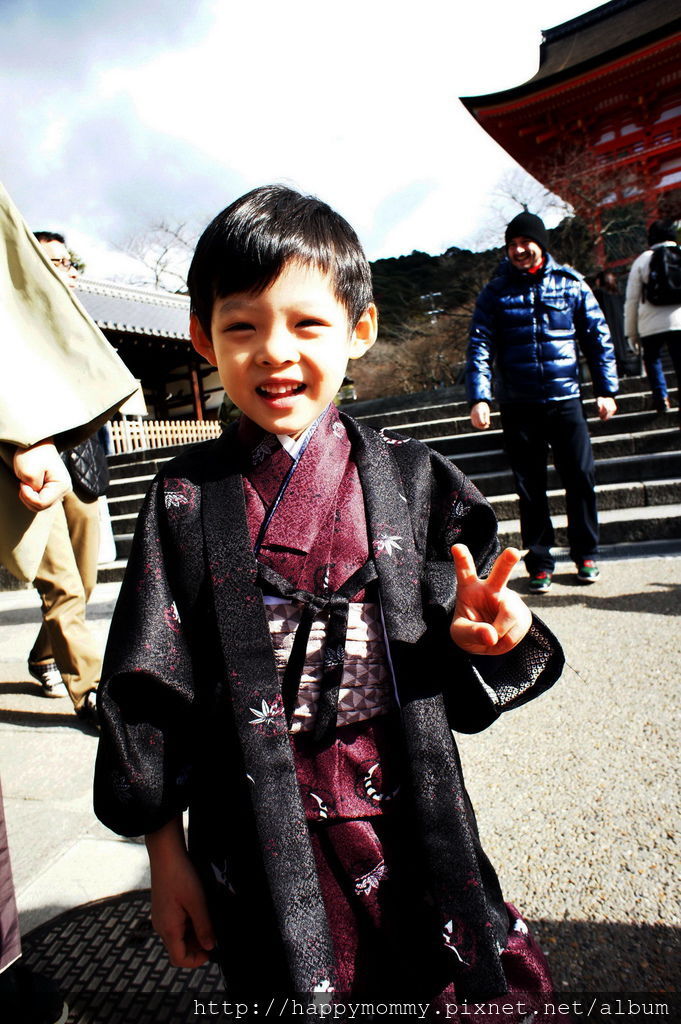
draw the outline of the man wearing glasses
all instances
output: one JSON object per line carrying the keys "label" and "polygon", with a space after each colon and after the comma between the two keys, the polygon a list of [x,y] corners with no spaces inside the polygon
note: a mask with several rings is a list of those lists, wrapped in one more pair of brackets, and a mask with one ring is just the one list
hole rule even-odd
{"label": "man wearing glasses", "polygon": [[35,236],[43,247],[45,254],[55,268],[65,279],[69,287],[74,288],[78,279],[78,272],[66,245],[64,236],[56,232],[38,231]]}

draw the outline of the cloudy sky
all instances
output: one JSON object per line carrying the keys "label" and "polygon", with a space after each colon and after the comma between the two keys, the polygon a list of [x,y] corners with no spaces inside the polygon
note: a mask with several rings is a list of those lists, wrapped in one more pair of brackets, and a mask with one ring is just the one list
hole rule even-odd
{"label": "cloudy sky", "polygon": [[358,229],[371,259],[421,250],[438,253],[451,245],[478,245],[490,242],[488,210],[499,179],[515,165],[475,123],[457,98],[519,85],[537,71],[541,31],[598,6],[594,0],[479,0],[463,4],[453,0],[347,0],[332,3],[327,0],[77,0],[0,0],[0,123],[2,127],[0,178],[32,227],[62,230],[88,264],[88,276],[111,276],[127,272],[118,250],[158,220],[199,228],[232,199],[258,184],[279,180],[319,195],[338,208]]}

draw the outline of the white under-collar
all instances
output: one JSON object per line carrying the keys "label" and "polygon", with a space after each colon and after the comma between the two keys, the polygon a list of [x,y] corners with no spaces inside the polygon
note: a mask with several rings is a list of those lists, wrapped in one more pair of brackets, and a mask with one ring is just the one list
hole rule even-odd
{"label": "white under-collar", "polygon": [[294,439],[289,435],[275,435],[282,446],[292,457],[296,461],[300,457],[312,435],[328,411],[328,406],[303,433],[299,438]]}
{"label": "white under-collar", "polygon": [[288,435],[276,435],[281,445],[291,456],[295,461],[298,457],[300,452],[307,440],[310,434],[316,425],[316,421],[301,435],[295,439]]}

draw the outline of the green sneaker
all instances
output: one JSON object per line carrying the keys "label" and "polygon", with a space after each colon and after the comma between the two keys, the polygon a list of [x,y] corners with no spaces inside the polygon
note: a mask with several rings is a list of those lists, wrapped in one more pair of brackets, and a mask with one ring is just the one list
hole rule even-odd
{"label": "green sneaker", "polygon": [[592,559],[583,559],[577,566],[577,577],[580,582],[589,584],[597,581],[600,576],[600,571],[596,562]]}
{"label": "green sneaker", "polygon": [[529,586],[529,592],[535,594],[542,594],[548,592],[552,585],[552,573],[545,570],[530,575]]}

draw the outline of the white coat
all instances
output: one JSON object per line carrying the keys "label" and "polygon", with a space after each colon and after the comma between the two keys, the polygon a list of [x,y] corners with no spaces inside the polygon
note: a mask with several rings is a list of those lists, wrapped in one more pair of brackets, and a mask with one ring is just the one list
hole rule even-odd
{"label": "white coat", "polygon": [[671,241],[664,241],[643,252],[633,263],[628,278],[625,297],[625,334],[632,341],[672,330],[681,330],[681,306],[660,306],[644,301],[644,287],[648,279],[650,264],[654,249],[675,244]]}

